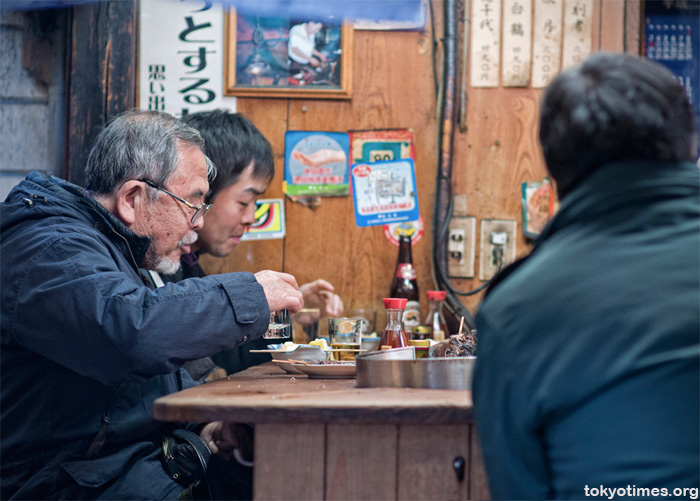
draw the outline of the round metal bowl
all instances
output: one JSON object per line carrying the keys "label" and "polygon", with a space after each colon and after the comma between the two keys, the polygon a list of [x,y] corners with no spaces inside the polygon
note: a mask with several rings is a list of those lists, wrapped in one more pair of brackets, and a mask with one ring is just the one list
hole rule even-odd
{"label": "round metal bowl", "polygon": [[472,375],[476,357],[460,357],[422,358],[414,360],[390,360],[359,356],[356,359],[357,387],[401,387],[442,389],[471,390]]}

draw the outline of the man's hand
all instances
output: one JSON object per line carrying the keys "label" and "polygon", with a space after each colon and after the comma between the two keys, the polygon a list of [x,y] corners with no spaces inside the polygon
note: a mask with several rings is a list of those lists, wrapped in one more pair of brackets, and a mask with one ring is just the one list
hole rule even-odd
{"label": "man's hand", "polygon": [[319,307],[322,316],[341,316],[344,308],[342,300],[339,296],[333,293],[334,289],[333,285],[322,279],[318,279],[310,283],[302,285],[300,289],[304,299],[304,304],[309,308]]}
{"label": "man's hand", "polygon": [[200,433],[200,437],[206,442],[212,453],[229,462],[234,456],[234,449],[239,449],[243,457],[252,457],[253,444],[250,436],[243,427],[230,422],[218,421],[206,424]]}
{"label": "man's hand", "polygon": [[297,313],[303,308],[304,303],[304,299],[295,279],[293,275],[268,270],[264,270],[254,274],[257,281],[262,286],[267,299],[270,311],[278,311],[282,309],[288,309],[291,315]]}

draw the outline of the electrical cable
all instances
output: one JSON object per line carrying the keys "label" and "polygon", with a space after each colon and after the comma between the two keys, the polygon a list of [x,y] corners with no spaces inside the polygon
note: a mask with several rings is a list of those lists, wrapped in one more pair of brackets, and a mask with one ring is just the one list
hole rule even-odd
{"label": "electrical cable", "polygon": [[[494,277],[470,291],[460,291],[453,286],[447,270],[447,238],[454,205],[451,175],[452,135],[454,131],[454,121],[452,116],[454,109],[454,81],[455,77],[454,62],[451,58],[456,57],[454,50],[454,23],[456,6],[455,1],[447,0],[445,4],[445,18],[444,25],[445,35],[441,40],[444,44],[442,81],[438,95],[438,168],[432,232],[432,266],[433,280],[438,288],[447,292],[445,306],[457,318],[462,316],[470,329],[475,328],[475,318],[462,302],[459,296],[469,296],[479,293],[489,286]],[[493,258],[497,266],[496,276],[503,266],[502,255],[494,252]],[[432,0],[429,0],[433,30],[432,35],[435,49],[435,32]],[[435,53],[433,53],[433,72],[435,79],[437,74]],[[444,203],[448,204],[446,210],[442,208]],[[450,123],[444,123],[449,119]]]}
{"label": "electrical cable", "polygon": [[[493,279],[493,277],[480,286],[470,291],[461,291],[455,288],[452,284],[448,274],[438,262],[437,265],[438,276],[442,285],[443,285],[454,294],[462,296],[468,296],[473,295],[485,289],[490,284]],[[453,212],[454,201],[451,182],[448,186],[448,192],[449,198],[447,212],[447,216],[441,226],[437,241],[439,247],[442,248],[448,232],[449,230],[449,225]],[[501,270],[502,266],[502,249],[500,259],[496,259],[498,266],[494,276]]]}
{"label": "electrical cable", "polygon": [[436,50],[438,43],[435,34],[435,22],[433,6],[433,0],[429,0],[429,6],[431,22],[431,34],[432,48],[431,46],[432,53],[433,79],[435,95],[438,96],[439,91],[439,87],[437,74],[436,59]]}
{"label": "electrical cable", "polygon": [[454,287],[445,278],[445,268],[447,264],[447,256],[444,236],[452,213],[452,194],[451,177],[453,137],[455,126],[455,91],[456,69],[455,35],[456,25],[456,0],[445,0],[444,5],[445,16],[443,24],[444,36],[440,39],[443,43],[441,83],[438,104],[438,166],[432,230],[432,267],[433,277],[437,287],[446,291],[445,307],[457,317],[463,317],[470,329],[475,326],[475,320],[473,316],[453,291]]}

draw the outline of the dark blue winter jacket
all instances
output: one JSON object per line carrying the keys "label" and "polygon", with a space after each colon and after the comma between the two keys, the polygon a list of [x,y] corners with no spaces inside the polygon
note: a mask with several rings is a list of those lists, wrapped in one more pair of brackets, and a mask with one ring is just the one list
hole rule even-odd
{"label": "dark blue winter jacket", "polygon": [[250,273],[225,274],[183,281],[153,290],[145,286],[137,269],[151,241],[132,232],[78,187],[34,171],[12,191],[0,208],[0,267],[2,275],[1,300],[0,419],[1,499],[81,498],[144,499],[177,498],[182,489],[164,473],[160,460],[161,435],[171,427],[152,418],[152,404],[156,398],[195,384],[181,368],[184,361],[205,357],[263,335],[270,315],[262,288]]}

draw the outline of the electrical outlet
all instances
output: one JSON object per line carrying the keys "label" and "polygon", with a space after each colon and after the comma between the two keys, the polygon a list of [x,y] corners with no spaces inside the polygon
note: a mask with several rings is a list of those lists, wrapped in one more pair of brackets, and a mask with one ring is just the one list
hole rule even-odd
{"label": "electrical outlet", "polygon": [[516,256],[516,240],[517,222],[512,220],[483,219],[481,223],[479,269],[479,279],[482,281],[488,281],[498,270],[498,259],[502,261],[501,269],[514,261]]}
{"label": "electrical outlet", "polygon": [[476,217],[453,217],[450,222],[447,250],[448,256],[448,276],[455,278],[470,278],[475,276],[475,249]]}

